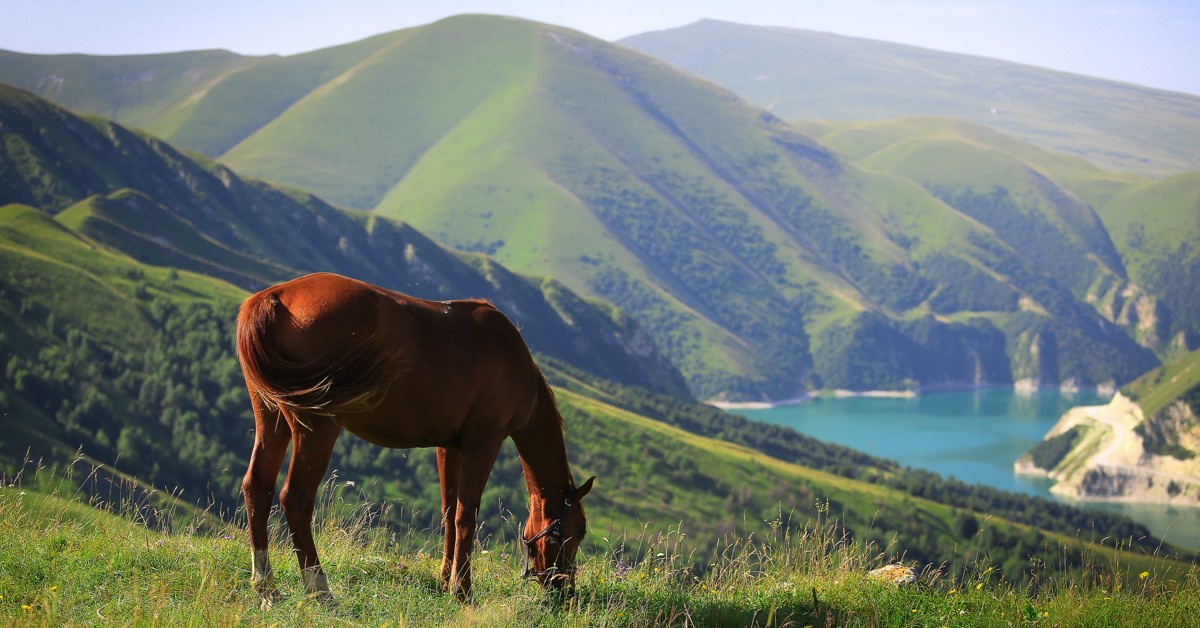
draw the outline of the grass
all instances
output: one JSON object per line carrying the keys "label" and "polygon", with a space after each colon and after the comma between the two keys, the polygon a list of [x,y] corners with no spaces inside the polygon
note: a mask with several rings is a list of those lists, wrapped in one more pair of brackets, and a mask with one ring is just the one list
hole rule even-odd
{"label": "grass", "polygon": [[1190,390],[1200,384],[1200,349],[1187,354],[1179,359],[1147,373],[1123,388],[1122,392],[1138,403],[1146,417],[1153,416],[1169,404],[1180,398]]}
{"label": "grass", "polygon": [[[695,568],[678,536],[597,539],[582,556],[577,595],[569,600],[546,596],[534,583],[520,579],[515,536],[509,532],[482,540],[475,550],[475,603],[463,606],[439,589],[440,533],[427,529],[390,529],[377,526],[380,507],[360,504],[353,487],[333,479],[321,490],[316,521],[317,539],[338,605],[332,608],[306,600],[277,513],[273,518],[271,553],[284,600],[264,611],[250,590],[247,534],[240,524],[198,525],[204,518],[177,518],[178,507],[125,481],[105,484],[103,470],[94,466],[84,478],[27,463],[24,470],[0,485],[0,623],[15,626],[132,625],[619,626],[1024,626],[1182,626],[1200,610],[1197,570],[1166,577],[1151,565],[1131,583],[1095,556],[1084,577],[1074,580],[1051,575],[1027,587],[1013,587],[986,563],[974,564],[959,578],[928,568],[913,585],[901,587],[869,577],[868,571],[881,564],[879,549],[852,542],[824,510],[800,532],[728,537],[707,568]],[[516,520],[505,522],[505,531],[519,530]]]}

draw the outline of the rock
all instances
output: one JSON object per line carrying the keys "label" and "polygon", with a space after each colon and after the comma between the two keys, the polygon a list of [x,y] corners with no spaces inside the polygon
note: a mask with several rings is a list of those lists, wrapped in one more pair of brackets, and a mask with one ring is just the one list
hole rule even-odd
{"label": "rock", "polygon": [[899,564],[892,564],[872,570],[868,573],[868,577],[885,582],[889,582],[898,586],[906,586],[915,583],[917,579],[917,574],[912,568]]}

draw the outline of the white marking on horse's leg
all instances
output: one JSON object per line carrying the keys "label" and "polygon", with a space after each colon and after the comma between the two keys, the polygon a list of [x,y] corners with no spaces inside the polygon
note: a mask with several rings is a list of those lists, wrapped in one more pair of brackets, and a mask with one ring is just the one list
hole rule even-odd
{"label": "white marking on horse's leg", "polygon": [[252,550],[252,582],[256,591],[266,588],[273,588],[273,572],[270,564],[268,551],[264,549],[260,550]]}
{"label": "white marking on horse's leg", "polygon": [[267,610],[274,602],[279,600],[282,596],[274,584],[273,572],[271,567],[267,550],[252,550],[252,589],[262,597],[261,608]]}

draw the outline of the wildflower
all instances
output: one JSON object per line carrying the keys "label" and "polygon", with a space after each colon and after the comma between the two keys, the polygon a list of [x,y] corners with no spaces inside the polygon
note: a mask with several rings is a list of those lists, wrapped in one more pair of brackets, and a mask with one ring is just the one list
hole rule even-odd
{"label": "wildflower", "polygon": [[53,592],[57,590],[58,588],[58,586],[56,585],[52,585],[49,589],[49,591]]}
{"label": "wildflower", "polygon": [[952,595],[956,593],[957,591],[957,589],[952,589],[948,591],[948,595]]}
{"label": "wildflower", "polygon": [[982,581],[981,583],[978,583],[975,588],[977,590],[981,590],[983,586],[983,585]]}
{"label": "wildflower", "polygon": [[32,606],[27,604],[25,604],[21,606],[21,610],[28,612],[32,612]]}
{"label": "wildflower", "polygon": [[1146,578],[1150,575],[1148,571],[1144,571],[1139,574],[1139,580],[1142,580]]}

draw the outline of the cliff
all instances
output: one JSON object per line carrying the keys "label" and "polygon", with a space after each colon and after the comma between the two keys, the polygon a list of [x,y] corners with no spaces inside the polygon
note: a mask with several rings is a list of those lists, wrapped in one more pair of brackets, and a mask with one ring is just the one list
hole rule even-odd
{"label": "cliff", "polygon": [[1138,402],[1118,392],[1108,405],[1075,407],[1064,414],[1039,445],[1023,456],[1013,465],[1016,473],[1045,475],[1056,481],[1051,490],[1055,494],[1086,501],[1116,501],[1200,505],[1200,458],[1196,454],[1200,449],[1200,427],[1193,406],[1187,398],[1177,398],[1147,418]]}

